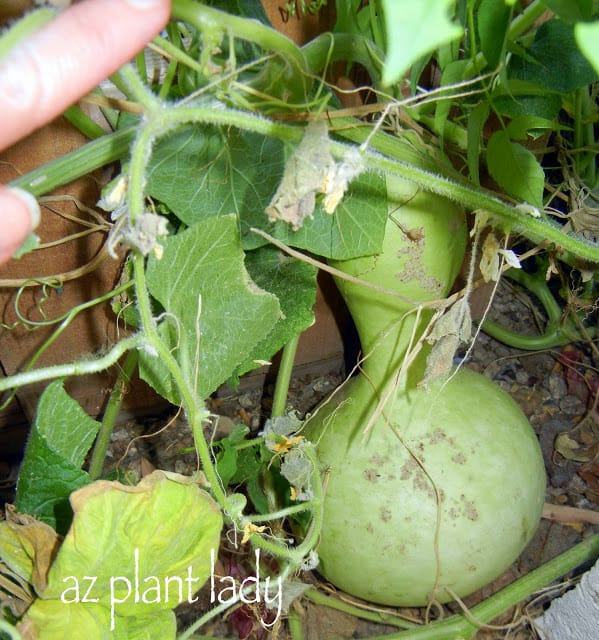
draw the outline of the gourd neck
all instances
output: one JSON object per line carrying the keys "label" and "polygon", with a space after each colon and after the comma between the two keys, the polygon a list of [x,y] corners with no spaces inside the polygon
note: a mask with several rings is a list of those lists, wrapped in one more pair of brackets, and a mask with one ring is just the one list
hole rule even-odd
{"label": "gourd neck", "polygon": [[[364,308],[364,301],[359,294],[347,295],[340,286],[349,310],[355,320],[356,329],[360,340],[362,361],[359,368],[375,389],[384,390],[390,382],[396,384],[400,390],[416,386],[422,380],[426,363],[426,357],[430,349],[427,343],[418,344],[423,332],[432,316],[431,309],[413,307],[397,303],[391,296],[370,301],[370,313],[366,316],[362,313],[357,315],[356,310]],[[401,377],[397,380],[398,372],[402,372]]]}

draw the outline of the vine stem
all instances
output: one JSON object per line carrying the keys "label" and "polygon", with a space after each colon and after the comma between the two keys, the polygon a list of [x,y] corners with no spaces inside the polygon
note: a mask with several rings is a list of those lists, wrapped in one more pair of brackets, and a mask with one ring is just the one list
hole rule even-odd
{"label": "vine stem", "polygon": [[[23,372],[32,372],[33,367],[43,354],[58,338],[70,325],[77,315],[81,312],[98,304],[100,304],[126,290],[130,287],[128,282],[95,299],[77,306],[69,310],[63,317],[55,321],[60,323],[56,330],[50,335],[38,349],[26,366]],[[19,385],[15,385],[14,389],[5,401],[0,404],[0,410],[4,409],[13,399],[17,392]],[[19,295],[15,303],[17,310],[17,315],[20,315],[18,311],[18,301]]]}
{"label": "vine stem", "polygon": [[[133,275],[137,300],[137,305],[143,331],[148,347],[145,351],[153,351],[154,356],[160,358],[172,377],[181,396],[181,402],[185,411],[191,427],[197,451],[204,473],[216,500],[223,510],[226,510],[226,496],[213,463],[208,445],[202,431],[202,421],[209,415],[204,406],[198,407],[198,400],[194,395],[182,371],[173,355],[160,338],[151,310],[150,299],[145,277],[145,259],[139,252],[135,252],[133,258]],[[132,160],[139,155],[140,150],[134,148]]]}
{"label": "vine stem", "polygon": [[284,415],[286,411],[288,391],[299,340],[299,334],[287,342],[284,346],[276,382],[271,417],[279,417]]}
{"label": "vine stem", "polygon": [[[486,210],[509,231],[523,234],[533,242],[549,242],[587,262],[599,263],[599,245],[575,236],[564,234],[559,226],[546,220],[536,211],[529,213],[527,207],[512,206],[486,191],[422,168],[414,164],[364,149],[363,156],[367,169],[395,175],[415,184],[420,188],[452,200],[473,211]],[[161,135],[177,126],[195,123],[230,126],[277,138],[282,141],[296,143],[300,140],[303,132],[302,128],[272,121],[250,113],[224,108],[219,102],[208,106],[170,108],[155,112],[140,134],[137,141],[145,150],[144,157],[140,154],[131,159],[131,180],[142,180],[145,162],[151,151],[151,145]],[[342,159],[346,157],[351,147],[342,142],[330,141],[330,150],[335,157]],[[137,211],[141,208],[142,192],[141,186],[130,205]]]}
{"label": "vine stem", "polygon": [[0,392],[27,385],[52,379],[91,374],[104,370],[115,364],[124,353],[132,349],[143,348],[145,340],[144,336],[140,334],[119,341],[106,355],[94,359],[84,360],[69,364],[55,365],[15,374],[5,378],[0,378]]}
{"label": "vine stem", "polygon": [[130,381],[138,362],[138,351],[132,350],[127,355],[125,362],[119,372],[104,413],[101,426],[94,446],[89,467],[89,475],[92,481],[100,477],[116,419],[117,415],[127,391]]}
{"label": "vine stem", "polygon": [[191,0],[173,0],[171,14],[173,18],[185,21],[202,31],[217,34],[227,33],[256,44],[265,50],[275,52],[283,59],[290,63],[294,77],[288,79],[290,83],[305,84],[309,71],[302,51],[290,38],[272,28],[267,26],[256,20],[252,20],[233,15]]}

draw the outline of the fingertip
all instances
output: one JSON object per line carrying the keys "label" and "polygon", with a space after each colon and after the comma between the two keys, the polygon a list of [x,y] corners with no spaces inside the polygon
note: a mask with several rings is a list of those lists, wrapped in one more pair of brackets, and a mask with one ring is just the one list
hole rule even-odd
{"label": "fingertip", "polygon": [[0,187],[0,262],[4,262],[14,255],[18,248],[23,244],[30,232],[38,226],[41,216],[39,206],[35,197],[28,192],[18,188],[6,187]]}
{"label": "fingertip", "polygon": [[170,7],[170,0],[127,0],[127,3],[135,8],[142,9],[153,9],[160,8],[168,4]]}

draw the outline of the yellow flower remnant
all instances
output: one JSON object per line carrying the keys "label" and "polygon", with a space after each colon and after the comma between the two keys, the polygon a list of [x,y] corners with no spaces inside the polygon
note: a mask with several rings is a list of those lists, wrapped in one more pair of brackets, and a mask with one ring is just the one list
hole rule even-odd
{"label": "yellow flower remnant", "polygon": [[242,545],[248,542],[252,533],[261,533],[265,530],[266,526],[259,526],[255,525],[248,521],[243,528],[244,533],[241,542]]}
{"label": "yellow flower remnant", "polygon": [[290,451],[291,448],[297,446],[303,439],[304,441],[304,436],[295,436],[291,437],[283,436],[279,436],[276,442],[269,443],[269,449],[277,454],[284,454]]}

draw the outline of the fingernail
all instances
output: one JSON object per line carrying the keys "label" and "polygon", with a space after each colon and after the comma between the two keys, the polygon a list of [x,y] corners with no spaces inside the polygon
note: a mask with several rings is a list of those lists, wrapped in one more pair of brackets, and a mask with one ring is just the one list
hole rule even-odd
{"label": "fingernail", "polygon": [[164,4],[164,0],[126,0],[130,5],[136,8],[143,9],[148,9],[159,6]]}
{"label": "fingernail", "polygon": [[19,198],[26,207],[29,213],[31,224],[31,230],[34,230],[40,224],[41,214],[39,205],[35,197],[27,191],[16,187],[8,187],[8,190],[14,195]]}

